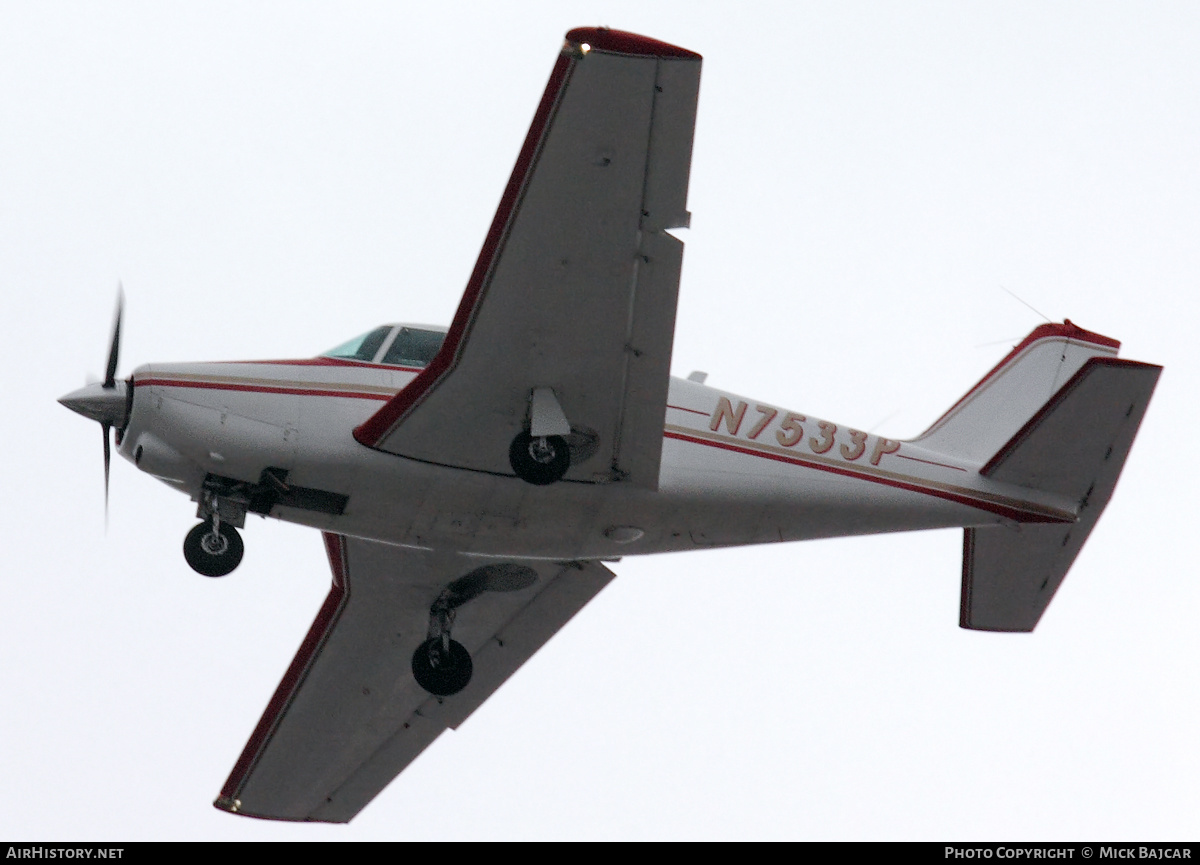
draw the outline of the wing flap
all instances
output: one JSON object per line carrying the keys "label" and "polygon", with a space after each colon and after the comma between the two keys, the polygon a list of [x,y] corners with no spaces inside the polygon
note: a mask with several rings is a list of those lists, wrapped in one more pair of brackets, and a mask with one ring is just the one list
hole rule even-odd
{"label": "wing flap", "polygon": [[682,263],[683,243],[667,233],[648,233],[642,237],[641,256],[637,264],[637,284],[632,300],[633,311],[624,360],[626,368],[621,390],[625,396],[618,409],[613,437],[617,444],[611,459],[609,479],[628,480],[656,490],[660,468],[663,431],[665,422],[672,343],[661,338],[663,334],[673,334],[676,314],[678,286]]}
{"label": "wing flap", "polygon": [[[479,650],[475,657],[475,672],[468,690],[477,689],[486,696],[494,692],[523,664],[613,579],[614,574],[597,562],[572,562],[561,565],[555,578],[525,606]],[[482,698],[475,702],[466,699],[454,705],[444,704],[446,726],[456,730],[483,702]]]}
{"label": "wing flap", "polygon": [[326,534],[335,581],[331,595],[257,727],[215,805],[248,816],[288,820],[348,821],[446,729],[462,722],[613,577],[599,563],[533,563],[539,580],[521,591],[485,593],[460,607],[453,635],[474,655],[477,670],[466,690],[438,702],[417,685],[411,675],[411,655],[427,635],[430,605],[448,583],[481,564],[480,560],[408,549]]}

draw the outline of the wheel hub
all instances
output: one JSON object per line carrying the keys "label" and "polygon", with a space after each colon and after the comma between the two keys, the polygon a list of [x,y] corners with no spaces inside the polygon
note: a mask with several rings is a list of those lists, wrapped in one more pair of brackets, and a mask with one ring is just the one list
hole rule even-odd
{"label": "wheel hub", "polygon": [[532,439],[529,444],[528,449],[529,455],[536,463],[544,465],[553,462],[557,453],[546,437],[538,437]]}
{"label": "wheel hub", "polygon": [[229,549],[229,541],[224,535],[217,532],[209,532],[202,537],[200,545],[204,552],[210,555],[217,556],[223,555]]}

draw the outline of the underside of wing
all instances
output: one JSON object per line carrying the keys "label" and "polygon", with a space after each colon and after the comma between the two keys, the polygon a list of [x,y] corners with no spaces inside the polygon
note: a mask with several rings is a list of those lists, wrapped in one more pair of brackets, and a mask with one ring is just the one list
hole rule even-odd
{"label": "underside of wing", "polygon": [[[400,455],[443,465],[513,475],[509,454],[513,439],[539,424],[568,442],[571,458],[566,480],[657,485],[683,244],[666,231],[687,225],[686,197],[700,68],[700,56],[653,40],[609,30],[579,30],[569,33],[443,347],[421,375],[354,433],[361,443]],[[534,392],[549,409],[548,422],[537,419]]]}
{"label": "underside of wing", "polygon": [[498,573],[527,575],[526,579],[493,580],[489,588],[478,582],[455,612],[453,635],[472,655],[473,675],[461,692],[442,698],[432,696],[416,683],[412,670],[414,654],[428,636],[432,607],[449,586],[488,567],[479,559],[407,549],[330,534],[324,535],[333,573],[332,590],[215,803],[217,808],[249,816],[294,821],[348,822],[446,728],[455,728],[613,578],[612,572],[595,562],[500,564]]}

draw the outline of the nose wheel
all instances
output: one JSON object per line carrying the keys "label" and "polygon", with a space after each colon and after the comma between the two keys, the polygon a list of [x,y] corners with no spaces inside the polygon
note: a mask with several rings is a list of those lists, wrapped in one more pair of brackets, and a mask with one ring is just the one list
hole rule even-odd
{"label": "nose wheel", "polygon": [[203,522],[194,527],[187,535],[183,545],[184,557],[193,570],[207,577],[220,577],[228,574],[236,568],[243,557],[244,546],[240,535],[234,527],[214,519],[212,522]]}

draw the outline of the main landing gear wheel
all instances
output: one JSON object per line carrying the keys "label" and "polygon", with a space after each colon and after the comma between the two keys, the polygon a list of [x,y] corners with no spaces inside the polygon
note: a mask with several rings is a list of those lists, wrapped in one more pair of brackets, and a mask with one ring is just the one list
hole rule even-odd
{"label": "main landing gear wheel", "polygon": [[223,524],[216,528],[208,521],[196,525],[186,536],[183,546],[184,556],[190,566],[197,572],[208,577],[221,577],[231,572],[239,565],[244,553],[244,545],[237,530],[231,526]]}
{"label": "main landing gear wheel", "polygon": [[445,697],[458,693],[469,683],[473,670],[473,663],[469,653],[463,645],[453,640],[448,640],[448,650],[443,648],[443,641],[438,637],[423,642],[414,653],[412,660],[412,672],[418,684],[428,692],[436,696]]}
{"label": "main landing gear wheel", "polygon": [[548,485],[562,479],[570,465],[570,455],[567,443],[563,437],[554,435],[535,438],[527,432],[523,432],[514,438],[510,447],[510,465],[517,476],[529,483],[536,485]]}

